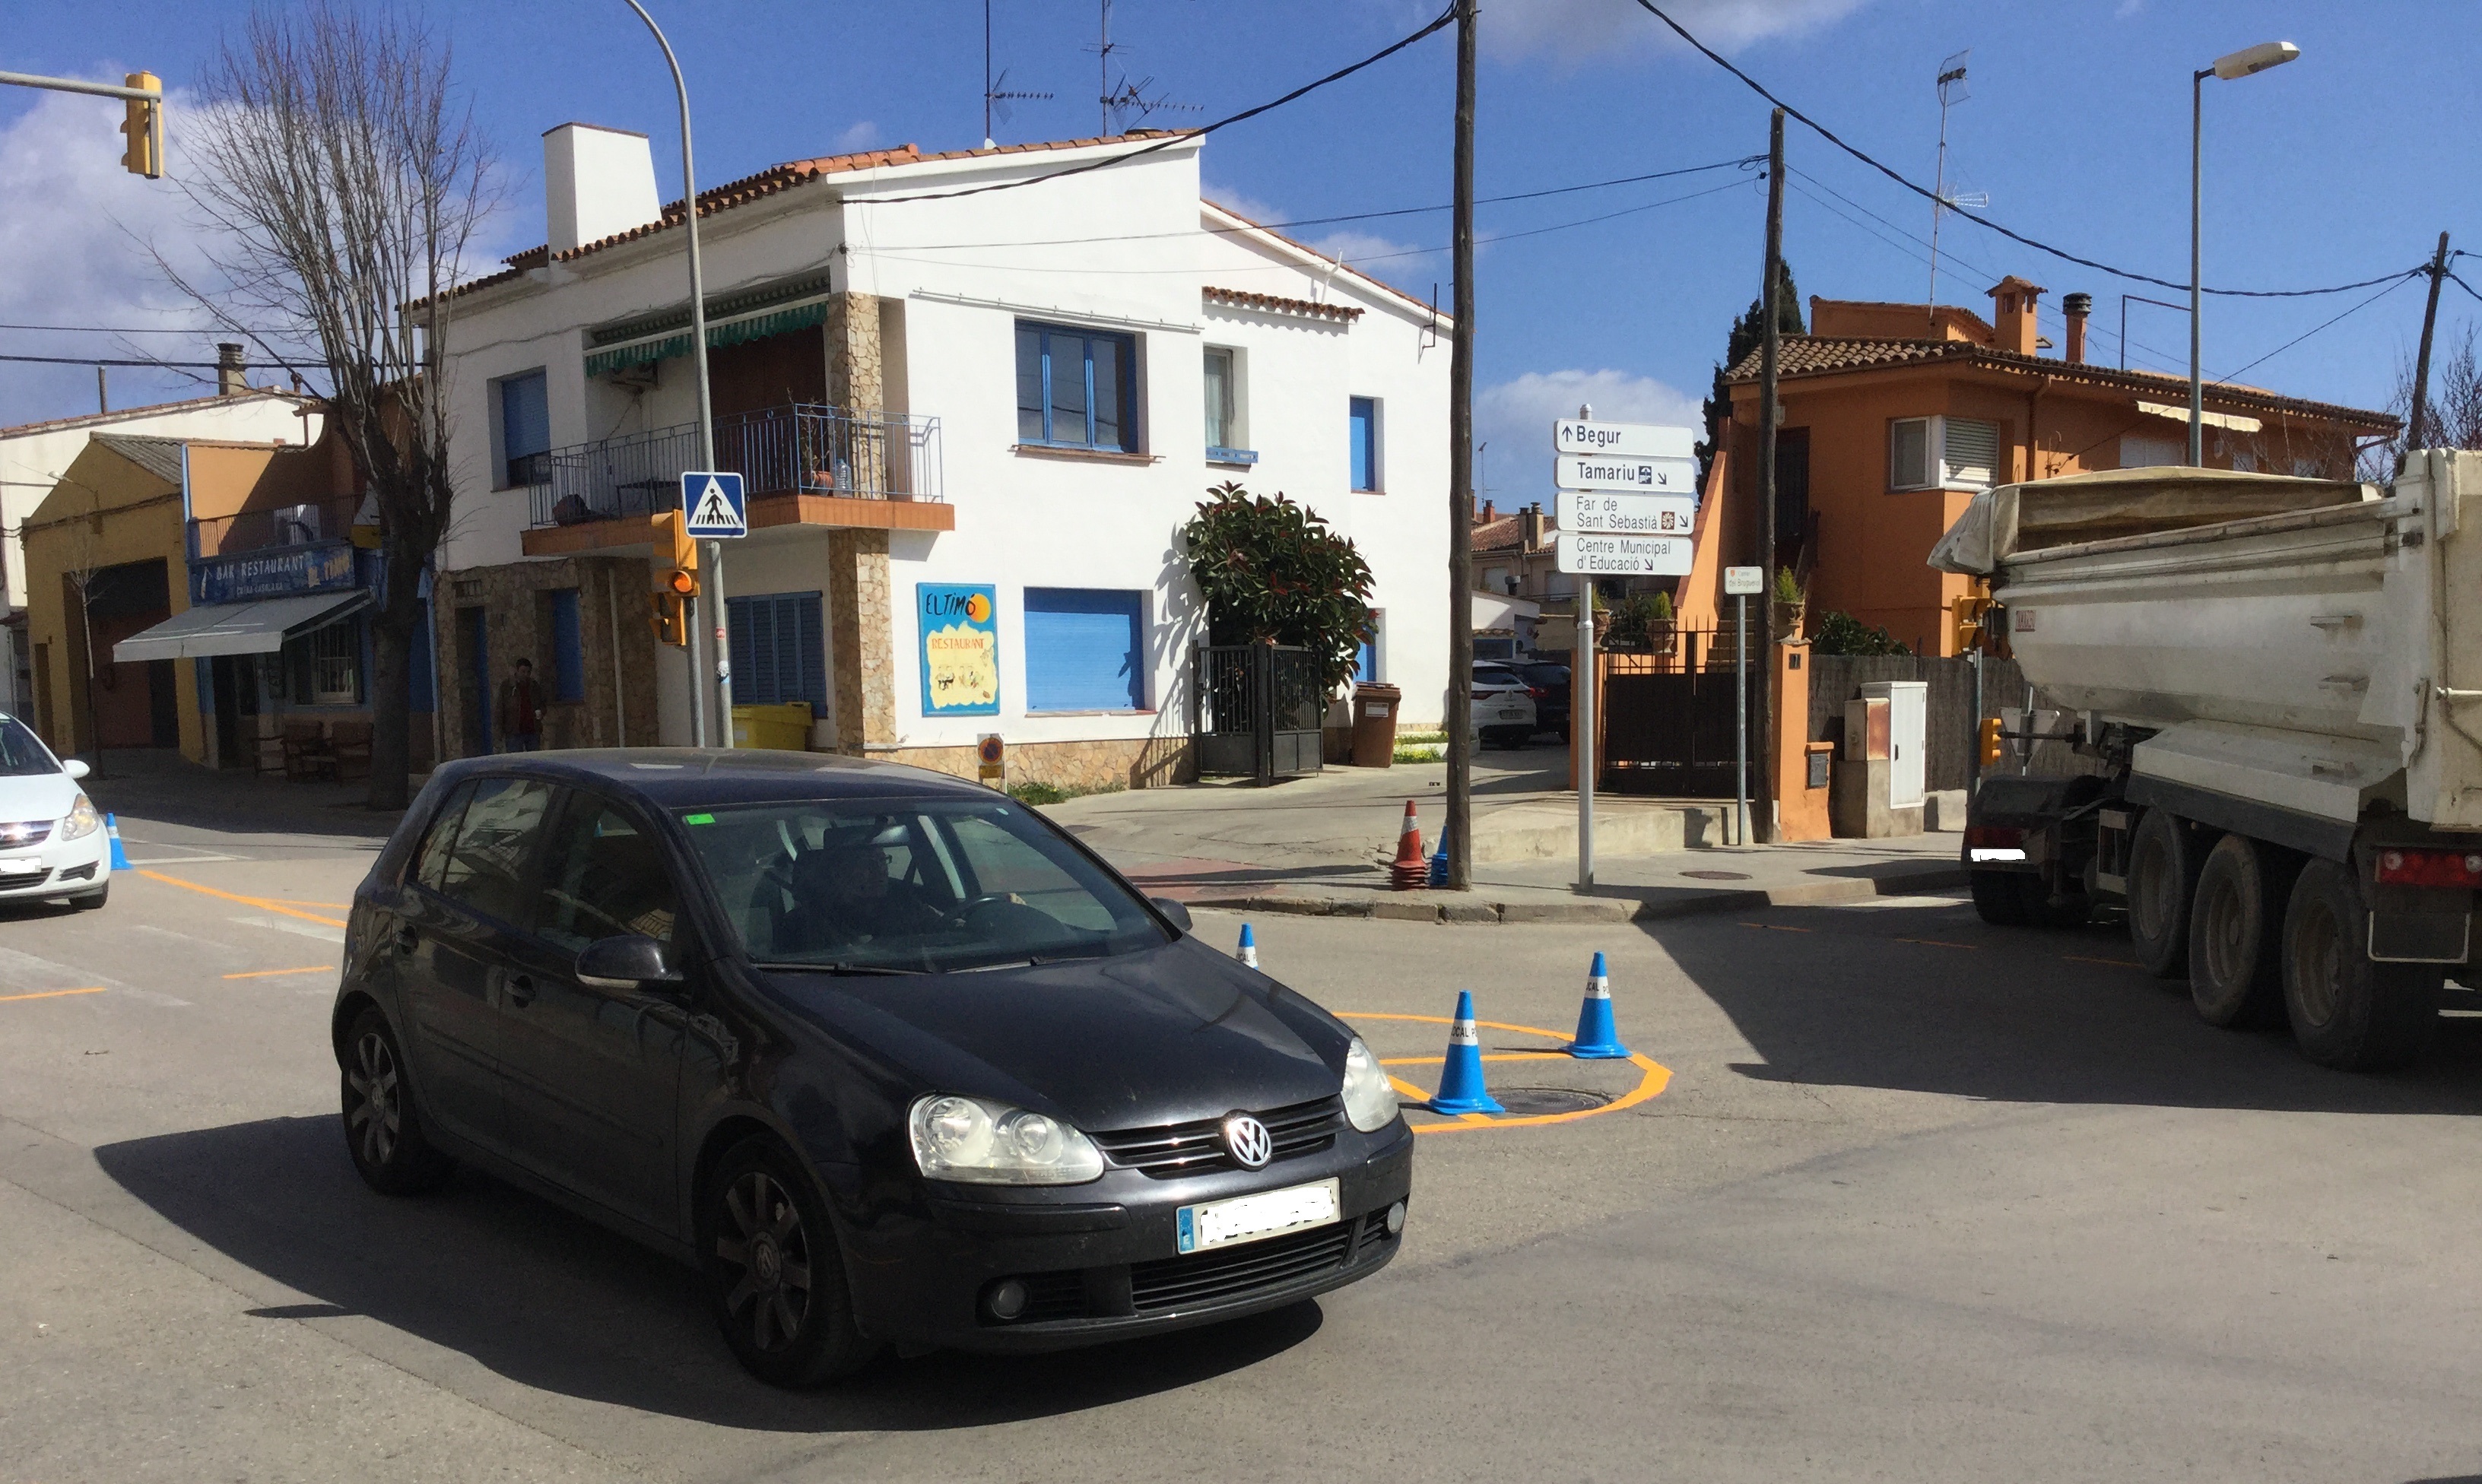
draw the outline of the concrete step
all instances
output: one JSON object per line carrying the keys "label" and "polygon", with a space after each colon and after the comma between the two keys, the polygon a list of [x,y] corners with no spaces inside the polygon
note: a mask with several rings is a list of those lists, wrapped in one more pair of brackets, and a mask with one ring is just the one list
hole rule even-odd
{"label": "concrete step", "polygon": [[[1666,801],[1597,797],[1595,814],[1597,853],[1629,857],[1726,845],[1731,810],[1729,801]],[[1574,804],[1545,801],[1519,804],[1487,812],[1477,820],[1472,860],[1481,864],[1574,857],[1577,849],[1577,812]]]}

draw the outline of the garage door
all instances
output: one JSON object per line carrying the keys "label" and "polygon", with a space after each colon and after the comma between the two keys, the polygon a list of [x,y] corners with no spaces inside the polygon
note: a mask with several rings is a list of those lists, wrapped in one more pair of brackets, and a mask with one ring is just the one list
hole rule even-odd
{"label": "garage door", "polygon": [[1144,592],[1131,590],[1028,588],[1025,593],[1024,619],[1028,711],[1142,710],[1146,704],[1143,625]]}

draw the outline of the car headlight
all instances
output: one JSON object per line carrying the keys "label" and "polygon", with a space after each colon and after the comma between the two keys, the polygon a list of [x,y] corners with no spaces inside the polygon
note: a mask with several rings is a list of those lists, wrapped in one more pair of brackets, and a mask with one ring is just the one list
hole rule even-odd
{"label": "car headlight", "polygon": [[1398,1117],[1399,1108],[1398,1095],[1377,1058],[1358,1036],[1349,1047],[1341,1094],[1347,1116],[1354,1129],[1365,1133],[1378,1132]]}
{"label": "car headlight", "polygon": [[102,826],[102,818],[89,797],[81,792],[72,807],[61,823],[57,838],[63,841],[76,840],[91,834]]}
{"label": "car headlight", "polygon": [[1083,1133],[1047,1115],[960,1095],[935,1094],[916,1100],[908,1118],[911,1146],[918,1167],[926,1177],[968,1183],[1027,1185],[1073,1185],[1099,1179],[1104,1167],[1100,1152]]}

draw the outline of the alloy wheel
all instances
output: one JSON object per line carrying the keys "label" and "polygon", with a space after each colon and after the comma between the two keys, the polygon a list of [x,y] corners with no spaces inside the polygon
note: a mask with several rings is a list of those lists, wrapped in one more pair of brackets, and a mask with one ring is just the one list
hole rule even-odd
{"label": "alloy wheel", "polygon": [[763,1353],[789,1348],[800,1337],[810,1313],[812,1278],[811,1248],[798,1209],[789,1192],[767,1172],[753,1170],[740,1175],[724,1190],[724,1222],[716,1239],[716,1257],[741,1273],[723,1303],[731,1323],[741,1327],[753,1346]]}
{"label": "alloy wheel", "polygon": [[372,1031],[364,1034],[356,1045],[355,1066],[346,1076],[357,1101],[349,1117],[349,1128],[365,1163],[375,1168],[385,1168],[396,1151],[402,1123],[401,1083],[392,1048],[382,1034]]}

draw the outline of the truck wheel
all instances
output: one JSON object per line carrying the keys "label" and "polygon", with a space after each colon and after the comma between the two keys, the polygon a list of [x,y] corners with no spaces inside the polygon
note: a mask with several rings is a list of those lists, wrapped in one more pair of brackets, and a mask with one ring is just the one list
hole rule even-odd
{"label": "truck wheel", "polygon": [[[1968,872],[1971,896],[1978,914],[1986,924],[2002,926],[2023,926],[2030,921],[2029,902],[2039,904],[2044,895],[2040,878],[2020,873],[1989,871]],[[2029,895],[2023,884],[2030,881],[2036,892]]]}
{"label": "truck wheel", "polygon": [[2266,892],[2264,853],[2254,840],[2229,833],[2208,852],[2201,870],[2188,924],[2188,966],[2193,1002],[2201,1018],[2212,1026],[2240,1028],[2272,1024],[2281,1007],[2279,965],[2282,951],[2279,927]]}
{"label": "truck wheel", "polygon": [[2203,860],[2190,832],[2180,818],[2156,808],[2143,816],[2132,841],[2126,892],[2130,938],[2140,963],[2157,978],[2180,978],[2188,968],[2190,911]]}
{"label": "truck wheel", "polygon": [[2373,962],[2366,956],[2366,912],[2355,878],[2343,865],[2319,859],[2305,866],[2290,895],[2283,934],[2283,976],[2285,1006],[2302,1054],[2323,1065],[2348,1071],[2382,1071],[2405,1065],[2417,1057],[2435,1028],[2445,970],[2442,966]]}

